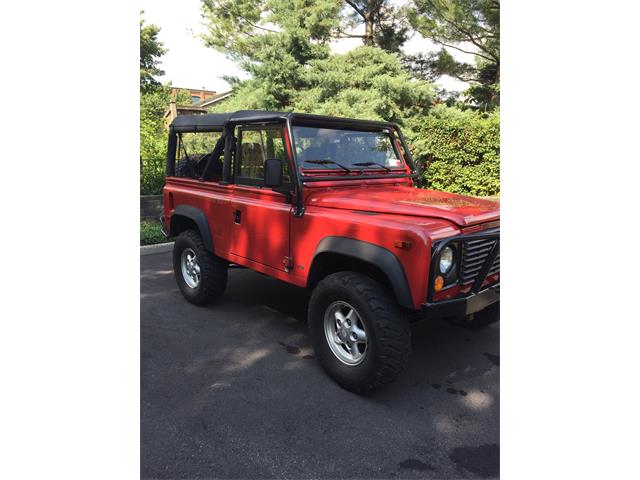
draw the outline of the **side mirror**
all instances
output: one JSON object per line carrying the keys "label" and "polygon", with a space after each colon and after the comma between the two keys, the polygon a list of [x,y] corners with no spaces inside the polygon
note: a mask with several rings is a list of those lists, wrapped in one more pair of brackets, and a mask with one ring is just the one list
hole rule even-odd
{"label": "side mirror", "polygon": [[264,182],[265,186],[269,187],[274,188],[280,187],[282,183],[283,171],[283,165],[282,160],[278,159],[266,159],[264,163]]}

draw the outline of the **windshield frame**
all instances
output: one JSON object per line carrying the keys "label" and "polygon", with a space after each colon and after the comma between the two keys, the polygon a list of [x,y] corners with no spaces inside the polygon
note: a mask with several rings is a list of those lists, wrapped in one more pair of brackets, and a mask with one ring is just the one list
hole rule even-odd
{"label": "windshield frame", "polygon": [[[286,139],[288,146],[296,188],[296,195],[294,216],[299,217],[304,215],[305,209],[303,196],[304,184],[312,182],[325,182],[359,180],[392,179],[411,179],[414,185],[420,186],[421,171],[414,161],[402,132],[396,123],[387,122],[355,121],[351,119],[333,118],[329,121],[319,116],[314,116],[322,121],[310,120],[311,115],[305,115],[304,120],[291,114],[285,118],[286,134]],[[305,175],[299,170],[293,130],[293,126],[308,126],[327,127],[336,126],[336,122],[340,126],[344,125],[348,129],[357,129],[378,131],[382,128],[387,128],[396,134],[403,150],[402,157],[405,163],[405,171],[401,173],[395,173],[387,172],[380,174],[374,172],[366,174],[347,174],[319,175]]]}
{"label": "windshield frame", "polygon": [[[312,124],[294,122],[290,127],[290,133],[295,167],[298,174],[305,181],[351,180],[365,178],[396,178],[398,174],[403,177],[412,176],[413,169],[412,163],[399,149],[396,140],[404,143],[398,129],[393,124],[376,126]],[[388,166],[374,165],[362,166],[346,165],[352,172],[347,172],[336,163],[311,167],[305,167],[303,162],[298,162],[297,142],[294,131],[296,127],[301,128],[309,128],[331,130],[339,130],[356,133],[361,132],[369,132],[383,135],[387,137],[400,166]],[[337,159],[327,158],[327,160],[333,162]]]}

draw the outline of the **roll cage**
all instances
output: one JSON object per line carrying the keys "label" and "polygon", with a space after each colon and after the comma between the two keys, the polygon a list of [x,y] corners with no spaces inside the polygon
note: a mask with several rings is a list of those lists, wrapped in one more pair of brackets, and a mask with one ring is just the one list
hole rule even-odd
{"label": "roll cage", "polygon": [[[291,173],[296,195],[296,209],[294,213],[297,217],[303,215],[304,209],[302,192],[304,183],[309,182],[410,177],[419,183],[421,177],[419,169],[413,159],[399,126],[395,123],[289,112],[243,110],[235,112],[199,115],[182,115],[175,118],[169,128],[166,176],[175,176],[175,164],[177,144],[177,133],[221,132],[224,139],[224,155],[221,184],[234,183],[234,175],[231,168],[236,140],[233,134],[236,125],[264,125],[277,123],[283,126],[289,153],[293,166]],[[396,133],[401,144],[404,158],[411,173],[360,174],[350,175],[303,175],[298,171],[294,136],[292,126],[301,126],[366,130],[375,131],[382,129],[390,129]],[[210,163],[215,160],[212,155],[204,169],[205,172],[209,171]],[[200,180],[205,181],[204,175]]]}

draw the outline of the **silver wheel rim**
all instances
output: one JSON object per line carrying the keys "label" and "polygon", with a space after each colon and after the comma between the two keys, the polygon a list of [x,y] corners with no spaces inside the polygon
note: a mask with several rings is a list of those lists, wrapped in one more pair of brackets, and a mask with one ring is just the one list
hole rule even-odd
{"label": "silver wheel rim", "polygon": [[181,259],[181,270],[184,281],[191,288],[197,288],[200,282],[201,278],[200,266],[198,264],[196,255],[193,249],[187,248],[182,252]]}
{"label": "silver wheel rim", "polygon": [[350,366],[355,366],[361,363],[367,355],[367,334],[365,326],[361,318],[355,308],[346,302],[342,301],[336,301],[329,305],[325,312],[324,319],[324,327],[326,339],[331,350],[336,357],[344,364]]}

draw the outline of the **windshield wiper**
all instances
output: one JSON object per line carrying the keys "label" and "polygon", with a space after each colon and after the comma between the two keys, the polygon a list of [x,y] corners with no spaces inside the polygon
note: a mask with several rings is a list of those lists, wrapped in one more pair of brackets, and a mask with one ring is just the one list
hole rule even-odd
{"label": "windshield wiper", "polygon": [[386,170],[386,171],[391,172],[391,169],[384,165],[380,163],[374,162],[368,161],[370,162],[360,162],[352,164],[352,165],[357,166],[372,166],[374,165],[379,166]]}
{"label": "windshield wiper", "polygon": [[323,159],[319,160],[304,160],[304,163],[309,163],[321,165],[325,165],[334,164],[346,171],[346,172],[351,173],[351,170],[345,166],[335,161],[327,159]]}

